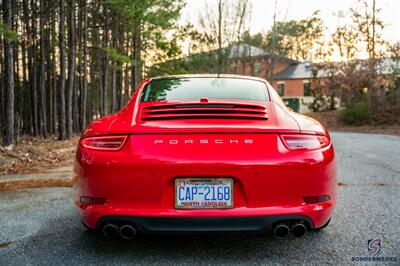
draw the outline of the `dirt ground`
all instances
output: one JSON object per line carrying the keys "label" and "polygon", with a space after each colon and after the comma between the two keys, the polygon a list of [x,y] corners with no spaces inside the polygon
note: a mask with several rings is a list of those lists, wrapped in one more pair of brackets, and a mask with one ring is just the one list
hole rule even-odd
{"label": "dirt ground", "polygon": [[66,165],[70,165],[72,162],[79,136],[75,136],[69,140],[62,141],[58,141],[56,137],[52,137],[47,139],[28,137],[24,137],[20,139],[18,145],[14,146],[12,150],[8,150],[0,147],[0,175],[43,172],[50,168]]}

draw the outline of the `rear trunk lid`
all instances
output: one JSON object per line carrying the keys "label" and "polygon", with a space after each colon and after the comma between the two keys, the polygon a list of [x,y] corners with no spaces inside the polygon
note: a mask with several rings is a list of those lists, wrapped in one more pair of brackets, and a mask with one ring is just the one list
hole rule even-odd
{"label": "rear trunk lid", "polygon": [[289,113],[273,102],[266,102],[234,100],[225,100],[211,101],[203,99],[199,101],[171,101],[149,102],[140,102],[133,111],[129,112],[130,108],[120,113],[108,129],[112,132],[127,133],[199,133],[271,133],[275,132],[296,133],[300,132],[298,124]]}

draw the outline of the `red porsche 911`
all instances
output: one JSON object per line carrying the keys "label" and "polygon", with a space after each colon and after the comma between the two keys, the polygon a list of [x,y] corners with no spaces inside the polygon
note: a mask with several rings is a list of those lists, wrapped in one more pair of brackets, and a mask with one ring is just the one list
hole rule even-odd
{"label": "red porsche 911", "polygon": [[138,88],[127,105],[119,112],[102,118],[90,124],[81,137],[76,157],[74,186],[75,190],[75,202],[80,212],[82,222],[87,228],[99,230],[109,237],[133,238],[138,233],[212,233],[245,232],[271,232],[281,238],[291,235],[301,238],[308,230],[321,229],[329,224],[336,199],[336,166],[333,147],[327,130],[317,121],[294,112],[287,108],[273,88],[265,80],[251,77],[220,75],[188,75],[152,78],[144,81]]}

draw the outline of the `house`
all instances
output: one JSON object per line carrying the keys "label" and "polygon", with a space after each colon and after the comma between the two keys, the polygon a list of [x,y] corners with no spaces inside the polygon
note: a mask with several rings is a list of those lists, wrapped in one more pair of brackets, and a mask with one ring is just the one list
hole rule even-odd
{"label": "house", "polygon": [[308,104],[313,100],[310,89],[310,81],[312,77],[312,65],[311,61],[300,62],[283,56],[272,54],[260,48],[245,44],[235,44],[230,49],[230,53],[228,57],[228,67],[225,73],[233,74],[237,74],[261,77],[267,79],[289,107],[298,112],[309,112]]}
{"label": "house", "polygon": [[[276,89],[278,93],[283,99],[286,104],[294,110],[302,113],[311,111],[308,106],[313,100],[313,97],[311,93],[311,79],[313,78],[312,67],[312,61],[305,61],[300,63],[292,64],[285,69],[278,73],[273,76],[271,80],[271,85]],[[322,76],[320,72],[318,76]]]}
{"label": "house", "polygon": [[[312,65],[310,61],[300,62],[287,57],[271,53],[261,48],[244,43],[238,43],[224,48],[223,53],[224,60],[222,71],[225,74],[234,74],[261,77],[268,80],[278,93],[293,110],[301,112],[309,112],[308,103],[313,100],[310,91],[310,80],[312,77]],[[150,75],[171,74],[202,73],[217,73],[216,65],[217,51],[215,50],[203,53],[195,54],[180,59],[164,62],[156,65],[150,70]]]}
{"label": "house", "polygon": [[233,45],[229,49],[229,54],[227,58],[227,66],[225,72],[229,74],[238,74],[242,75],[255,76],[266,79],[270,80],[272,76],[283,71],[291,65],[299,63],[299,62],[289,58],[270,53],[260,48],[247,44],[242,43]]}
{"label": "house", "polygon": [[277,91],[280,96],[292,97],[311,96],[310,87],[310,81],[312,77],[312,64],[309,60],[301,63],[292,64],[280,72],[274,75],[271,79],[271,84]]}

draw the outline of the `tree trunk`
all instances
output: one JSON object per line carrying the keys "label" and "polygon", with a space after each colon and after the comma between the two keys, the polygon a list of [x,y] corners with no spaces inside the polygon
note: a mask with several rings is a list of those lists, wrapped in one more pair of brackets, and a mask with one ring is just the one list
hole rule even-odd
{"label": "tree trunk", "polygon": [[117,102],[116,97],[116,71],[115,69],[117,65],[116,66],[116,61],[114,58],[112,61],[112,65],[111,82],[112,97],[111,102],[111,113],[114,113],[116,109]]}
{"label": "tree trunk", "polygon": [[87,8],[87,4],[86,0],[83,0],[82,10],[83,14],[83,37],[82,35],[83,42],[82,46],[83,50],[83,79],[81,95],[81,130],[85,129],[87,123],[86,119],[87,113],[87,69],[87,36],[88,30],[87,32],[88,23]]}
{"label": "tree trunk", "polygon": [[121,97],[123,100],[121,107],[125,102],[129,100],[129,99],[131,92],[130,88],[131,88],[129,80],[129,66],[130,65],[126,64],[125,69],[125,76],[124,93],[125,93],[123,98],[122,94]]}
{"label": "tree trunk", "polygon": [[59,101],[58,106],[58,117],[59,135],[59,139],[62,140],[66,139],[66,126],[65,93],[65,48],[64,44],[65,22],[65,15],[64,0],[59,0],[60,10],[60,14],[59,35],[60,57],[60,80],[58,96]]}
{"label": "tree trunk", "polygon": [[[54,104],[53,99],[53,95],[52,74],[52,57],[51,59],[52,51],[53,47],[50,39],[51,37],[49,33],[46,37],[46,47],[48,47],[48,49],[46,53],[46,85],[47,103],[48,103],[47,107],[47,111],[48,115],[47,117],[48,133],[51,134],[53,133],[52,129],[53,129],[53,106]],[[49,26],[49,30],[51,30],[51,23]],[[52,19],[50,16],[50,20]]]}
{"label": "tree trunk", "polygon": [[[20,81],[19,75],[20,71],[19,56],[18,54],[19,50],[18,46],[19,42],[16,42],[13,48],[14,76],[14,100],[15,98],[14,104],[15,108],[14,113],[15,111],[14,118],[14,128],[15,144],[18,144],[20,130],[22,125],[23,125],[22,120],[23,104],[22,106],[23,96],[22,98],[23,92],[23,87]],[[13,29],[15,32],[19,32],[19,11],[12,19],[14,24]]]}
{"label": "tree trunk", "polygon": [[52,118],[51,116],[52,121],[52,125],[51,130],[52,134],[56,134],[57,122],[57,82],[56,65],[57,61],[56,60],[56,38],[55,34],[56,30],[56,12],[54,8],[53,10],[53,15],[51,25],[51,32],[53,32],[53,34],[51,40],[51,60],[52,58],[51,67],[51,82],[52,98],[49,100],[53,103],[52,106]]}
{"label": "tree trunk", "polygon": [[73,132],[79,132],[79,121],[78,114],[79,116],[78,101],[78,92],[79,82],[79,78],[75,78],[75,85],[73,91],[73,102],[72,100],[73,106],[72,110],[73,118]]}
{"label": "tree trunk", "polygon": [[[103,116],[107,114],[106,107],[107,92],[108,82],[108,62],[109,58],[108,57],[108,53],[105,51],[104,53],[102,70],[102,74],[103,80],[102,79],[101,97],[101,116]],[[103,48],[107,48],[108,46],[108,34],[109,36],[108,29],[108,23],[109,23],[107,7],[105,5],[103,6],[104,10],[104,20],[103,41]]]}
{"label": "tree trunk", "polygon": [[[3,75],[4,71],[3,66],[3,37],[0,33],[0,136],[2,137],[4,134],[4,127],[5,115],[4,108],[5,98],[5,94],[3,80]],[[0,12],[2,13],[2,8]]]}
{"label": "tree trunk", "polygon": [[[27,105],[25,105],[26,101],[26,91],[28,91],[27,85],[28,85],[27,78],[27,74],[26,53],[26,46],[24,41],[21,42],[22,68],[22,92],[23,92],[21,96],[19,96],[23,98],[22,105],[22,119],[24,122],[23,133],[31,133],[28,124],[30,127],[31,123],[31,116],[29,111],[27,107]],[[29,98],[28,101],[29,103]]]}
{"label": "tree trunk", "polygon": [[[117,102],[116,81],[116,73],[117,63],[114,57],[112,60],[112,75],[111,88],[112,92],[111,109],[111,113],[113,113],[116,111],[117,107]],[[114,21],[115,25],[112,32],[112,44],[114,49],[116,49],[117,45],[118,31],[118,27],[116,21],[115,23]]]}
{"label": "tree trunk", "polygon": [[[131,87],[132,83],[130,81],[130,72],[129,70],[130,68],[128,64],[126,64],[125,69],[125,83],[124,87],[125,93],[124,102],[125,102],[129,99],[131,92]],[[129,34],[127,34],[126,41],[126,53],[128,56],[128,51],[130,50],[130,46],[131,42],[130,43],[130,38],[128,38]]]}
{"label": "tree trunk", "polygon": [[[36,80],[36,71],[34,57],[35,59],[35,35],[33,30],[34,26],[34,18],[29,19],[29,4],[28,0],[23,0],[24,17],[26,30],[28,41],[28,45],[27,49],[28,51],[28,73],[29,79],[30,97],[32,128],[33,133],[36,137],[39,132],[38,118],[37,105]],[[31,3],[31,8],[34,9],[34,1],[32,0]]]}
{"label": "tree trunk", "polygon": [[[11,41],[4,37],[4,71],[5,79],[4,98],[5,98],[3,107],[5,115],[3,141],[3,145],[7,147],[13,144],[14,132],[14,82],[13,59],[13,45]],[[3,0],[3,22],[7,27],[12,28],[12,4],[11,0]]]}
{"label": "tree trunk", "polygon": [[69,0],[69,13],[68,17],[69,33],[68,43],[69,47],[68,70],[68,84],[67,97],[66,104],[67,102],[66,115],[67,138],[71,137],[73,133],[73,115],[72,111],[73,105],[73,93],[75,85],[75,80],[74,82],[75,74],[75,0]]}
{"label": "tree trunk", "polygon": [[135,26],[133,38],[133,56],[134,64],[133,68],[134,90],[138,87],[141,81],[142,77],[142,73],[141,54],[141,23],[140,19],[136,19],[135,22]]}
{"label": "tree trunk", "polygon": [[223,13],[222,15],[223,9],[223,7],[222,0],[219,0],[218,5],[218,58],[217,69],[217,73],[220,74],[222,70],[222,19]]}
{"label": "tree trunk", "polygon": [[41,130],[43,137],[47,138],[47,119],[46,96],[45,81],[46,77],[45,70],[45,60],[46,62],[45,53],[45,41],[44,34],[45,36],[44,25],[44,0],[41,0],[40,3],[40,110],[42,123],[41,124]]}

